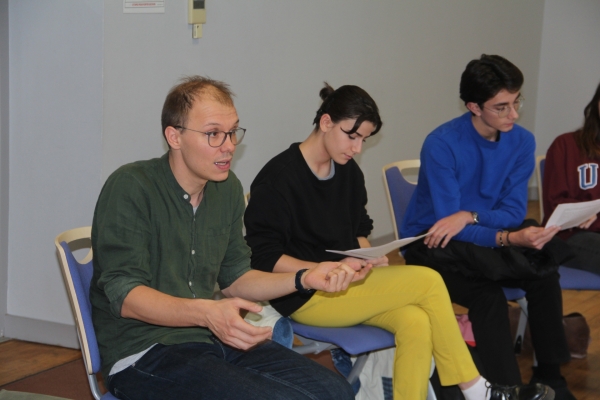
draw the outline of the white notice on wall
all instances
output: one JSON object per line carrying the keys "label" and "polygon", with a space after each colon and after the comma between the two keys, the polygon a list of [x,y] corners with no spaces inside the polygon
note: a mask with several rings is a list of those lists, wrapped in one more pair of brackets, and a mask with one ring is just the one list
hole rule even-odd
{"label": "white notice on wall", "polygon": [[165,13],[165,1],[155,1],[123,0],[123,13]]}

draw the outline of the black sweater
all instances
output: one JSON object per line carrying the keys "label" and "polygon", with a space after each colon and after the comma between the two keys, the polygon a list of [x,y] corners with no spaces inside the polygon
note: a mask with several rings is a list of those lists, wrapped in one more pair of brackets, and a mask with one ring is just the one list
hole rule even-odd
{"label": "black sweater", "polygon": [[[283,254],[305,261],[315,262],[339,260],[344,257],[324,250],[349,250],[359,247],[357,237],[368,237],[373,227],[373,223],[366,211],[367,196],[362,172],[355,161],[351,160],[345,165],[335,164],[335,175],[329,180],[319,180],[313,173],[300,152],[299,143],[293,143],[290,148],[272,159],[265,165],[252,183],[250,201],[245,213],[246,239],[252,250],[252,269],[272,272],[275,265]],[[289,295],[270,301],[274,308],[284,316],[290,315],[310,299],[311,295],[304,295],[294,292]]]}

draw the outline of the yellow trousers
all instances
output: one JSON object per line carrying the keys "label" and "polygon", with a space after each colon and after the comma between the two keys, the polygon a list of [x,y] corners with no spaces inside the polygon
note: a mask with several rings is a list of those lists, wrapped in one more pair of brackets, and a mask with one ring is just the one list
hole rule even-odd
{"label": "yellow trousers", "polygon": [[393,385],[394,399],[426,399],[431,360],[433,355],[442,385],[452,385],[472,380],[479,374],[461,335],[453,311],[447,290],[440,275],[433,270],[425,267],[400,265],[374,268],[363,281],[352,283],[346,291],[335,293],[316,292],[306,304],[290,316],[296,321],[308,325],[328,327],[345,327],[362,323],[382,328],[394,334],[396,347],[394,363]]}

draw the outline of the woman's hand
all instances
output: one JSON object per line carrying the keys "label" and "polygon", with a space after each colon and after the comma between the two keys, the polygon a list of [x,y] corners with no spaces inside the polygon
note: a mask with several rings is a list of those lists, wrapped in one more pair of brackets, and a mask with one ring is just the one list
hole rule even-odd
{"label": "woman's hand", "polygon": [[370,264],[357,271],[342,262],[322,262],[315,267],[310,269],[302,275],[302,286],[306,288],[319,290],[327,292],[339,292],[347,289],[350,283],[364,279],[372,267]]}
{"label": "woman's hand", "polygon": [[368,264],[370,264],[374,267],[388,266],[389,265],[389,261],[387,257],[388,256],[382,256],[377,258],[365,260]]}
{"label": "woman's hand", "polygon": [[374,267],[387,266],[389,261],[386,255],[378,258],[368,259],[366,260],[353,257],[347,257],[339,261],[343,263],[351,267],[353,270],[358,271],[367,267],[369,268]]}
{"label": "woman's hand", "polygon": [[355,271],[359,271],[368,265],[367,260],[357,258],[353,257],[347,257],[343,259],[339,261],[339,262],[348,266],[354,270]]}
{"label": "woman's hand", "polygon": [[591,218],[584,222],[580,225],[579,226],[580,229],[588,229],[597,219],[597,215],[595,215],[591,217]]}

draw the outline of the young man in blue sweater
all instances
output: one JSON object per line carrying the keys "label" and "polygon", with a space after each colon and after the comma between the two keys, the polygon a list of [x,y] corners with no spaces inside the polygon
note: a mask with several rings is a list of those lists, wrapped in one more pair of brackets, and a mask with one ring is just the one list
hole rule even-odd
{"label": "young man in blue sweater", "polygon": [[447,245],[451,240],[471,243],[483,247],[516,246],[540,250],[561,228],[555,227],[546,229],[532,226],[518,230],[526,215],[528,182],[534,168],[535,141],[533,134],[515,123],[523,100],[520,91],[524,77],[517,67],[502,57],[483,55],[468,64],[461,77],[460,95],[469,112],[440,126],[427,136],[421,151],[421,164],[417,188],[408,207],[401,231],[402,237],[411,237],[428,230],[432,234],[408,248],[405,257],[408,264],[426,265],[438,270],[447,285],[452,301],[468,308],[479,355],[484,368],[482,372],[492,381],[507,385],[521,385],[521,376],[513,351],[506,301],[501,286],[523,288],[527,294],[532,341],[538,362],[532,381],[546,384],[556,390],[556,399],[574,399],[560,373],[560,364],[570,359],[562,323],[562,299],[557,272],[540,279],[497,281],[464,273],[460,268],[441,266],[433,260],[435,249],[448,252]]}

